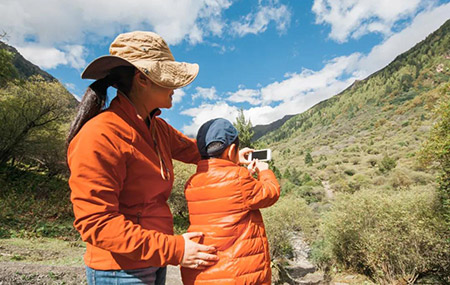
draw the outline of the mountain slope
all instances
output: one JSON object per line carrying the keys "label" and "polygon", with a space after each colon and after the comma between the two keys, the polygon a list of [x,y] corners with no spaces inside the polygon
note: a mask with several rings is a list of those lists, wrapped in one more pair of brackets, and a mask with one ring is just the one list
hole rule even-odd
{"label": "mountain slope", "polygon": [[[419,166],[415,166],[415,155],[433,123],[431,111],[438,101],[449,95],[450,63],[450,20],[444,25],[410,50],[399,56],[389,65],[365,79],[357,82],[339,94],[316,105],[307,111],[291,118],[275,131],[268,133],[259,139],[260,144],[272,147],[276,166],[283,170],[296,168],[307,173],[316,179],[330,180],[333,190],[354,191],[368,184],[386,185],[386,174],[380,171],[383,158],[387,157],[395,161],[397,175],[387,179],[394,180],[401,176],[408,180],[404,183],[425,183],[430,177],[420,172]],[[313,163],[305,164],[305,157],[310,152]]]}
{"label": "mountain slope", "polygon": [[280,119],[269,124],[263,125],[257,125],[252,128],[254,132],[254,134],[252,140],[255,141],[257,140],[264,135],[277,129],[284,124],[284,123],[295,115],[285,115],[284,117]]}
{"label": "mountain slope", "polygon": [[0,41],[0,49],[8,51],[13,54],[13,58],[12,62],[18,72],[18,78],[22,79],[26,79],[34,75],[39,75],[43,77],[47,81],[57,81],[54,77],[48,73],[42,70],[37,66],[25,59],[14,47],[10,46],[5,43]]}

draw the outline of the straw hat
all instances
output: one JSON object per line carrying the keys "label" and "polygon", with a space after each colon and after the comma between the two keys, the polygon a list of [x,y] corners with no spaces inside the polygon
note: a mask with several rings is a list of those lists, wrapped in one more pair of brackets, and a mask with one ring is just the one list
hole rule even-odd
{"label": "straw hat", "polygon": [[84,79],[101,79],[108,75],[109,71],[113,68],[119,66],[134,66],[155,83],[163,87],[175,89],[186,86],[194,80],[198,74],[199,68],[198,64],[194,64],[182,62],[176,62],[167,44],[162,37],[152,32],[138,31],[119,34],[110,47],[110,55],[99,57],[90,63],[83,72],[81,76]]}

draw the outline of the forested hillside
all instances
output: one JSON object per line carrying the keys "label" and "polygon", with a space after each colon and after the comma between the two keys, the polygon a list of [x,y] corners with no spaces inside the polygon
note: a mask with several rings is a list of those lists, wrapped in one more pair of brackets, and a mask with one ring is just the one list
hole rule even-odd
{"label": "forested hillside", "polygon": [[[258,139],[259,147],[270,147],[273,151],[274,165],[282,182],[283,196],[277,205],[265,213],[267,217],[301,230],[308,236],[313,248],[312,256],[323,268],[336,270],[349,269],[369,276],[378,282],[411,282],[430,273],[448,277],[449,265],[448,182],[449,136],[448,117],[450,97],[450,21],[409,51],[397,57],[392,63],[364,80],[357,82],[339,94],[290,119],[277,129]],[[431,131],[441,134],[434,138],[439,146],[434,149],[441,161],[424,163]],[[273,237],[281,240],[282,227],[277,225],[272,231]],[[290,244],[284,244],[280,251],[289,248]],[[286,217],[274,218],[285,213]],[[445,280],[431,282],[449,282]],[[303,202],[310,206],[305,208]]]}
{"label": "forested hillside", "polygon": [[[355,272],[364,276],[366,284],[412,284],[417,280],[430,284],[448,284],[450,271],[449,216],[450,82],[450,20],[437,31],[409,51],[399,56],[389,65],[365,79],[357,82],[341,93],[318,104],[305,112],[256,129],[254,138],[266,134],[252,143],[257,147],[267,147],[273,149],[273,160],[270,164],[282,184],[282,197],[275,205],[263,211],[265,225],[268,232],[276,282],[295,284],[292,280],[281,277],[282,268],[292,260],[295,245],[292,240],[304,239],[312,248],[307,257],[331,279],[341,272]],[[0,42],[0,238],[32,238],[51,237],[73,242],[79,241],[79,236],[72,226],[73,216],[69,195],[64,139],[78,102],[58,81],[21,57],[16,50]],[[174,214],[175,231],[180,234],[187,229],[188,215],[183,193],[185,182],[195,170],[195,165],[175,164],[175,183],[169,202]],[[26,260],[25,256],[11,257],[0,255],[0,260]]]}
{"label": "forested hillside", "polygon": [[72,224],[72,216],[67,183],[67,168],[65,162],[65,138],[70,121],[74,114],[78,101],[53,77],[26,60],[13,48],[0,42],[0,225],[0,238],[15,237],[46,236],[71,236],[73,231]]}

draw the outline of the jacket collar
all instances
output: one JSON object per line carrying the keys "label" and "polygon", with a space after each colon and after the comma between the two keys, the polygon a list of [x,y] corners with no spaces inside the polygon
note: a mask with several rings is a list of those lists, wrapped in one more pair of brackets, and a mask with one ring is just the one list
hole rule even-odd
{"label": "jacket collar", "polygon": [[[150,131],[144,120],[139,117],[136,109],[132,102],[122,92],[118,92],[116,96],[111,103],[107,111],[111,111],[118,114],[121,117],[131,126],[139,132],[146,140],[149,144],[154,145],[153,141],[151,137]],[[150,126],[154,125],[156,121],[156,117],[162,112],[157,108],[151,119]]]}
{"label": "jacket collar", "polygon": [[[121,92],[117,90],[117,96],[113,100],[111,103],[110,108],[117,109],[122,109],[123,111],[131,116],[136,117],[139,119],[136,107],[134,105],[128,97]],[[152,120],[155,116],[159,116],[161,114],[161,110],[158,108],[151,111],[150,114]]]}
{"label": "jacket collar", "polygon": [[204,172],[208,171],[209,168],[214,167],[221,167],[234,166],[238,166],[237,164],[229,160],[222,159],[218,158],[213,158],[209,159],[203,159],[198,162],[197,168],[197,172]]}

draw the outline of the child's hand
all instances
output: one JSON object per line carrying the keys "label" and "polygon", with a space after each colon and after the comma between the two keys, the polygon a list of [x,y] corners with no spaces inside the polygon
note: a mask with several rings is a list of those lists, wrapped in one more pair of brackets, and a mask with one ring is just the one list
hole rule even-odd
{"label": "child's hand", "polygon": [[250,164],[251,162],[248,158],[249,153],[253,152],[254,150],[247,147],[244,148],[240,150],[239,151],[239,163],[242,164]]}
{"label": "child's hand", "polygon": [[269,167],[267,163],[266,162],[262,162],[258,160],[256,160],[256,169],[258,173],[261,171],[269,169]]}
{"label": "child's hand", "polygon": [[267,170],[268,168],[268,164],[264,162],[259,161],[258,159],[255,159],[251,161],[247,168],[252,176],[256,171],[258,173],[263,170]]}
{"label": "child's hand", "polygon": [[251,176],[252,175],[256,172],[256,160],[252,160],[254,161],[251,161],[247,167]]}

